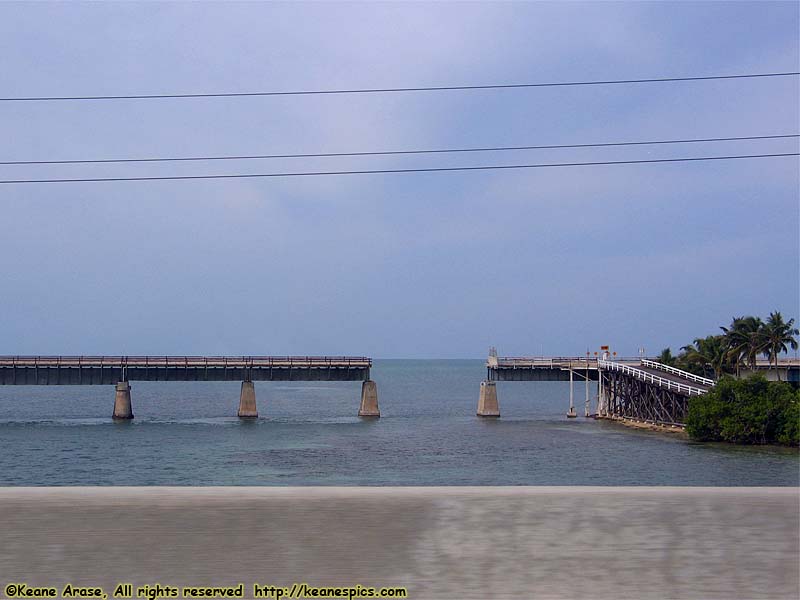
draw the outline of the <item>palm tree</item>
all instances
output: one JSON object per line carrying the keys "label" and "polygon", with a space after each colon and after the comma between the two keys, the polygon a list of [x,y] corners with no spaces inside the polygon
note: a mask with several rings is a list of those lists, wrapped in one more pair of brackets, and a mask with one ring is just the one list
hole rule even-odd
{"label": "palm tree", "polygon": [[720,327],[725,335],[725,340],[727,348],[727,356],[734,364],[738,375],[742,364],[755,370],[757,356],[765,351],[767,345],[764,335],[764,324],[760,318],[751,316],[745,317],[734,317],[730,327]]}
{"label": "palm tree", "polygon": [[798,349],[798,342],[794,337],[800,333],[798,329],[793,327],[795,319],[791,319],[787,322],[784,321],[780,312],[776,311],[771,313],[763,329],[763,335],[765,342],[765,347],[763,352],[770,361],[774,361],[774,365],[777,372],[778,379],[780,380],[780,372],[778,369],[778,358],[779,354],[788,352],[789,348],[794,350]]}
{"label": "palm tree", "polygon": [[661,352],[657,358],[657,361],[665,365],[673,366],[675,362],[675,358],[672,354],[670,348],[664,348]]}
{"label": "palm tree", "polygon": [[728,368],[730,364],[724,336],[720,335],[712,335],[705,338],[696,338],[692,344],[683,347],[683,359],[687,366],[687,370],[707,376],[709,368],[712,372],[715,379],[719,379]]}

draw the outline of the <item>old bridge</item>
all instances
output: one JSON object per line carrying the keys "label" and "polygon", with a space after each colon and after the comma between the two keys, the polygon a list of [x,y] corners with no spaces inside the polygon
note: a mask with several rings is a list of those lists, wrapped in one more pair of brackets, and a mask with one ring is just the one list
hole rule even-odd
{"label": "old bridge", "polygon": [[274,357],[270,356],[61,356],[0,356],[0,385],[116,385],[116,391],[113,415],[115,419],[133,419],[130,381],[242,381],[238,417],[253,418],[258,417],[254,381],[362,381],[361,403],[358,415],[365,417],[380,417],[376,383],[370,379],[371,359],[366,357],[330,356],[319,357],[307,356]]}
{"label": "old bridge", "polygon": [[[574,401],[574,382],[576,378],[584,382],[585,394],[585,416],[629,419],[664,425],[684,426],[690,397],[704,394],[715,384],[714,380],[700,376],[645,358],[612,358],[606,353],[598,357],[499,357],[492,351],[486,363],[487,379],[481,383],[477,414],[484,417],[500,417],[496,386],[496,381],[570,381],[570,395],[568,417],[576,417]],[[775,370],[766,360],[756,362],[756,370],[774,379],[779,376],[786,381],[798,381],[800,374],[800,360],[788,358],[780,360]],[[590,408],[590,382],[597,382],[597,404],[594,413]]]}

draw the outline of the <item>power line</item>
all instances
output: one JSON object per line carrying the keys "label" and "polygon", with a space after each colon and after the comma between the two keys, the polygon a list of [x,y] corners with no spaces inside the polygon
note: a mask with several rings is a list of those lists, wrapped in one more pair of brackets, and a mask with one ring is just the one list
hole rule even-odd
{"label": "power line", "polygon": [[707,76],[635,79],[530,83],[417,87],[373,88],[256,92],[189,93],[117,95],[69,96],[1,97],[0,101],[9,102],[38,101],[79,101],[112,100],[167,99],[239,97],[319,95],[410,92],[447,91],[508,89],[554,87],[604,85],[720,80],[795,76],[800,75],[800,72],[777,72],[771,73],[742,74]]}
{"label": "power line", "polygon": [[472,171],[558,167],[598,166],[607,165],[709,161],[800,156],[800,153],[781,153],[777,154],[767,154],[723,156],[680,158],[590,162],[501,165],[489,165],[458,167],[417,168],[399,169],[361,170],[301,172],[286,172],[259,174],[230,174],[208,175],[166,176],[87,178],[8,180],[0,180],[0,184],[55,183],[94,182],[145,181],[220,179],[259,178],[348,175],[416,173],[435,172]]}
{"label": "power line", "polygon": [[127,158],[105,159],[43,160],[13,161],[0,161],[0,165],[83,164],[200,161],[302,158],[372,156],[482,152],[580,148],[651,145],[732,141],[798,138],[800,134],[784,134],[780,135],[748,136],[690,139],[638,141],[598,143],[518,146],[407,150],[316,153],[253,155],[236,155],[214,156]]}

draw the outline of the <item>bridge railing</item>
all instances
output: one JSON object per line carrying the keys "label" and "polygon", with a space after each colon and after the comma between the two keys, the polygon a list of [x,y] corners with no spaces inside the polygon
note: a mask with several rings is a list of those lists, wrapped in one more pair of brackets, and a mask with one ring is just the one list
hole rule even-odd
{"label": "bridge railing", "polygon": [[587,358],[567,357],[501,357],[494,360],[487,360],[487,367],[494,369],[522,368],[524,369],[539,368],[552,369],[575,368],[586,368],[588,363],[591,369],[596,367],[596,359],[590,358],[587,362]]}
{"label": "bridge railing", "polygon": [[656,361],[646,359],[642,359],[640,363],[644,366],[664,371],[679,376],[683,378],[710,386],[716,385],[713,379],[706,378]]}
{"label": "bridge railing", "polygon": [[165,367],[169,368],[188,367],[256,367],[260,368],[271,367],[281,368],[290,367],[314,368],[327,367],[353,367],[360,368],[371,367],[372,361],[370,357],[331,356],[287,356],[283,357],[261,356],[243,356],[239,357],[221,356],[59,356],[0,356],[0,366],[7,367],[132,367]]}
{"label": "bridge railing", "polygon": [[[777,366],[780,368],[796,368],[800,367],[800,358],[786,357],[778,358],[778,362]],[[757,359],[756,364],[756,369],[765,369],[774,368],[775,364],[774,360],[761,359]]]}
{"label": "bridge railing", "polygon": [[[497,357],[495,361],[489,360],[486,365],[492,368],[512,368],[516,367],[527,368],[585,368],[587,364],[592,368],[596,368],[598,357],[563,356],[559,357]],[[640,357],[616,357],[612,360],[625,363],[640,363]]]}
{"label": "bridge railing", "polygon": [[690,396],[695,395],[702,395],[706,393],[706,389],[693,386],[673,381],[669,379],[657,376],[653,374],[631,366],[617,362],[607,361],[600,359],[598,362],[598,368],[619,371],[625,373],[643,381],[656,384],[669,390],[685,393]]}

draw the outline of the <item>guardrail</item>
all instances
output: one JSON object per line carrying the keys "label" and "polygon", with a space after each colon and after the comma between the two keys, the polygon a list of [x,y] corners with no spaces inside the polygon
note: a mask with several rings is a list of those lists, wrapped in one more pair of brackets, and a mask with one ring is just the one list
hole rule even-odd
{"label": "guardrail", "polygon": [[715,385],[715,381],[711,379],[696,375],[692,373],[652,360],[642,359],[641,364],[648,367],[653,368],[677,375],[683,378],[710,386]]}
{"label": "guardrail", "polygon": [[233,357],[223,356],[210,357],[198,356],[0,356],[0,366],[11,367],[141,367],[299,367],[311,368],[318,367],[372,367],[372,358],[339,356],[335,357],[295,356],[278,357],[250,356]]}
{"label": "guardrail", "polygon": [[597,364],[599,368],[619,371],[630,375],[646,382],[650,382],[673,391],[682,392],[688,395],[702,395],[708,391],[702,388],[698,388],[687,384],[678,383],[666,378],[663,378],[619,362],[613,362],[600,359]]}

